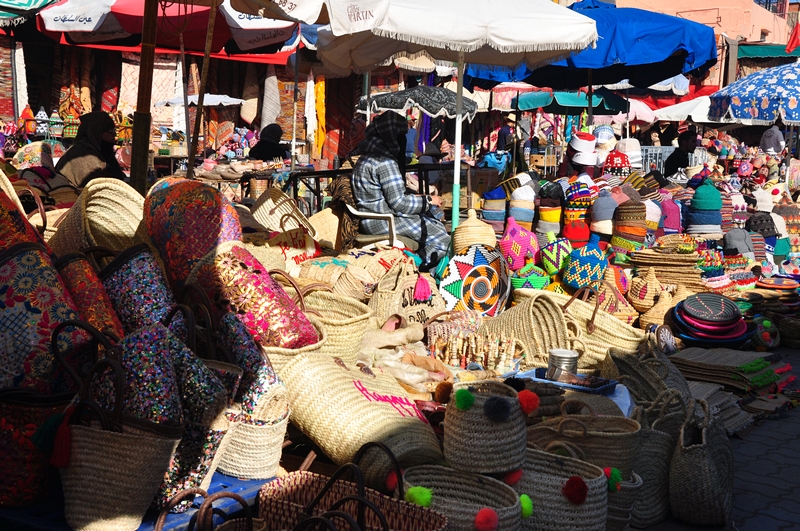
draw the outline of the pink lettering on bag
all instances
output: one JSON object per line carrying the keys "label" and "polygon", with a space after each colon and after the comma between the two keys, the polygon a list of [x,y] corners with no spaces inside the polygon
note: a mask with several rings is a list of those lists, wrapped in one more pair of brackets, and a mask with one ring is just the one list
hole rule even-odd
{"label": "pink lettering on bag", "polygon": [[428,423],[428,421],[412,401],[405,397],[401,397],[390,395],[385,395],[368,390],[361,381],[353,380],[355,386],[362,394],[366,398],[372,402],[381,402],[390,404],[404,417],[416,417],[423,422]]}

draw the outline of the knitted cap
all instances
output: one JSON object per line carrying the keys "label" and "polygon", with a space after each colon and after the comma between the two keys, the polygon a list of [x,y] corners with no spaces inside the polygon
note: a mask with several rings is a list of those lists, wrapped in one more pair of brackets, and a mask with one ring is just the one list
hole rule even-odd
{"label": "knitted cap", "polygon": [[568,145],[577,152],[592,152],[595,150],[596,138],[591,134],[583,132],[577,132],[572,137]]}
{"label": "knitted cap", "polygon": [[726,233],[723,238],[723,248],[728,249],[735,249],[740,254],[747,256],[749,252],[751,256],[755,252],[752,238],[748,232],[740,228],[734,228]]}
{"label": "knitted cap", "polygon": [[663,176],[660,171],[654,170],[645,175],[643,178],[647,186],[657,189],[667,185],[668,181]]}
{"label": "knitted cap", "polygon": [[598,196],[591,208],[591,218],[593,222],[607,220],[612,220],[618,205],[608,190],[603,190]]}
{"label": "knitted cap", "polygon": [[747,204],[742,193],[735,192],[730,194],[733,211],[733,222],[735,226],[743,228],[750,215],[747,208]]}
{"label": "knitted cap", "polygon": [[778,204],[774,207],[773,212],[779,214],[785,220],[787,231],[791,234],[796,234],[800,233],[800,209],[796,203],[791,198],[788,193],[784,192]]}
{"label": "knitted cap", "polygon": [[563,277],[564,283],[573,288],[577,289],[591,284],[593,281],[602,279],[606,268],[608,267],[608,261],[604,252],[599,248],[600,238],[596,235],[591,235],[588,243],[579,249],[573,250],[570,254],[567,263],[567,267]]}
{"label": "knitted cap", "polygon": [[603,169],[603,173],[609,173],[623,179],[628,176],[631,170],[630,160],[626,154],[618,150],[612,150],[607,157]]}
{"label": "knitted cap", "polygon": [[588,225],[582,219],[577,220],[566,223],[562,231],[562,235],[569,240],[574,250],[583,246],[590,240],[590,230]]}
{"label": "knitted cap", "polygon": [[681,210],[679,206],[672,198],[671,194],[667,193],[662,193],[662,200],[660,205],[662,212],[662,223],[664,231],[664,234],[674,234],[682,232],[681,217]]}
{"label": "knitted cap", "polygon": [[651,188],[646,186],[638,190],[641,200],[645,200],[649,199],[658,202],[661,200],[661,196],[655,188]]}
{"label": "knitted cap", "polygon": [[627,184],[638,190],[646,185],[643,177],[639,172],[634,170],[628,176],[624,181],[624,184]]}
{"label": "knitted cap", "polygon": [[632,199],[637,201],[641,201],[641,197],[638,191],[630,185],[625,182],[621,187],[625,195]]}
{"label": "knitted cap", "polygon": [[621,187],[612,187],[611,194],[612,197],[618,205],[630,200],[630,198],[622,191]]}
{"label": "knitted cap", "polygon": [[648,230],[653,231],[657,230],[662,216],[662,211],[658,204],[653,201],[648,199],[644,201],[646,211],[646,215],[645,219]]}
{"label": "knitted cap", "polygon": [[613,129],[610,125],[601,125],[594,128],[593,134],[596,139],[596,145],[602,145],[608,142],[613,139],[615,139],[615,135]]}
{"label": "knitted cap", "polygon": [[587,208],[591,203],[592,194],[589,188],[585,183],[579,181],[570,185],[565,194],[566,196],[567,202],[578,203],[587,203]]}
{"label": "knitted cap", "polygon": [[641,201],[629,200],[619,205],[615,215],[615,221],[619,224],[627,226],[644,226],[646,217],[646,207]]}
{"label": "knitted cap", "polygon": [[756,188],[752,194],[756,201],[756,210],[763,212],[771,212],[774,206],[771,194],[767,191],[761,188]]}
{"label": "knitted cap", "polygon": [[771,212],[770,215],[772,219],[778,233],[778,238],[788,238],[789,232],[788,234],[787,226],[786,222],[783,217],[779,215],[774,212]]}
{"label": "knitted cap", "polygon": [[722,207],[722,201],[720,193],[710,180],[706,180],[702,185],[697,188],[691,200],[691,208],[695,210],[720,210]]}

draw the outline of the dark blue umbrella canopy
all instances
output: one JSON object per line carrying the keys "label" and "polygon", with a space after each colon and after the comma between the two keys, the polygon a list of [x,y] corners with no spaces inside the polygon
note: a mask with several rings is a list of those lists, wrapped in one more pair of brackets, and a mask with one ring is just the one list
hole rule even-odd
{"label": "dark blue umbrella canopy", "polygon": [[574,4],[569,8],[596,21],[599,38],[595,48],[588,48],[565,59],[532,71],[523,65],[514,69],[467,64],[464,86],[489,88],[501,82],[522,81],[538,86],[559,89],[576,89],[588,85],[591,71],[591,85],[613,84],[626,79],[633,85],[644,88],[679,74],[702,74],[717,62],[716,38],[712,28],[689,20],[635,8],[621,8],[596,0],[584,0]]}

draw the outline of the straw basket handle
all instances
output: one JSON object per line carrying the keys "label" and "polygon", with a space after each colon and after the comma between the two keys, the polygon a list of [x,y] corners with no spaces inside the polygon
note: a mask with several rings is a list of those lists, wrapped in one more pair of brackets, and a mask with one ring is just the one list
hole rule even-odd
{"label": "straw basket handle", "polygon": [[166,327],[170,325],[173,319],[178,312],[182,313],[186,322],[187,334],[186,346],[193,352],[196,350],[195,323],[194,315],[190,307],[183,304],[178,304],[162,319],[161,324]]}
{"label": "straw basket handle", "polygon": [[[22,192],[27,192],[32,195],[37,208],[36,212],[32,212],[26,216],[29,219],[38,213],[42,219],[42,227],[41,234],[43,234],[47,227],[47,219],[44,205],[39,195],[33,190],[28,182],[24,180],[21,180],[14,184],[22,187]],[[19,197],[19,191],[15,190],[15,191]]]}
{"label": "straw basket handle", "polygon": [[197,523],[197,531],[213,531],[213,503],[217,500],[223,498],[231,498],[238,502],[242,507],[244,511],[245,527],[245,531],[253,531],[253,517],[251,509],[246,501],[239,495],[235,493],[227,491],[220,491],[205,498],[198,512]]}
{"label": "straw basket handle", "polygon": [[[208,330],[208,337],[206,342],[207,348],[207,354],[210,359],[219,359],[218,353],[221,352],[225,362],[236,364],[234,357],[230,350],[224,347],[219,340],[216,324],[213,319],[210,311],[211,303],[205,291],[196,284],[192,283],[187,283],[180,292],[179,300],[182,304],[189,305],[193,311],[199,314],[204,324]],[[199,302],[190,305],[192,294],[196,296]]]}
{"label": "straw basket handle", "polygon": [[[363,475],[358,466],[353,463],[347,463],[341,467],[331,476],[327,482],[315,497],[304,507],[303,512],[307,515],[312,515],[316,506],[339,479],[341,477],[348,472],[352,472],[357,488],[357,495],[361,497],[365,497],[365,489]],[[365,520],[365,512],[364,505],[359,505],[358,516],[358,523],[363,524]]]}
{"label": "straw basket handle", "polygon": [[648,414],[654,411],[660,403],[659,419],[663,419],[668,413],[670,404],[677,401],[679,403],[685,414],[686,405],[683,399],[683,395],[676,389],[666,389],[661,392],[646,411]]}
{"label": "straw basket handle", "polygon": [[82,329],[87,332],[105,348],[108,355],[115,348],[110,341],[108,337],[87,322],[76,320],[68,320],[59,324],[53,331],[51,338],[51,346],[50,350],[54,357],[76,383],[81,388],[84,383],[80,378],[76,371],[69,365],[64,357],[64,353],[60,349],[58,343],[58,337],[61,331],[70,326]]}
{"label": "straw basket handle", "polygon": [[308,230],[302,223],[300,219],[296,216],[294,212],[290,212],[282,215],[279,222],[279,225],[282,231],[293,230],[296,229],[286,229],[284,225],[286,219],[289,218],[294,219],[298,224],[298,228],[302,230],[308,235]]}
{"label": "straw basket handle", "polygon": [[561,308],[565,315],[569,307],[577,297],[583,294],[587,297],[591,294],[595,294],[595,308],[590,319],[587,323],[586,327],[588,334],[592,334],[596,330],[596,326],[594,323],[595,318],[600,307],[600,300],[595,289],[589,286],[585,286],[576,291],[570,299]]}
{"label": "straw basket handle", "polygon": [[295,200],[288,196],[285,196],[278,201],[278,202],[274,204],[273,208],[268,211],[270,216],[274,215],[283,204],[288,203],[292,203],[292,209],[298,208]]}
{"label": "straw basket handle", "polygon": [[640,383],[635,379],[628,375],[619,375],[618,381],[626,386],[635,399],[639,400],[643,399],[644,394]]}
{"label": "straw basket handle", "polygon": [[208,497],[208,493],[204,489],[196,488],[189,488],[191,489],[186,489],[179,492],[169,500],[166,506],[160,512],[154,527],[154,531],[162,531],[167,517],[171,510],[184,500],[186,497],[198,495],[205,498]]}
{"label": "straw basket handle", "polygon": [[444,316],[448,315],[449,312],[445,311],[441,312],[434,315],[428,319],[423,323],[423,328],[426,329],[432,324],[440,318]]}
{"label": "straw basket handle", "polygon": [[563,450],[567,452],[570,457],[584,461],[586,460],[584,452],[578,447],[573,444],[566,441],[551,441],[544,450],[546,453],[555,453],[555,450]]}
{"label": "straw basket handle", "polygon": [[[621,302],[625,302],[625,299],[616,287],[608,281],[600,279],[592,282],[592,286],[599,284],[607,286],[610,290],[615,296],[617,300]],[[599,292],[595,294],[599,297]]]}
{"label": "straw basket handle", "polygon": [[[112,414],[112,421],[116,427],[121,426],[122,410],[124,399],[124,393],[126,389],[125,375],[124,370],[120,364],[114,358],[104,358],[99,360],[92,368],[85,383],[79,392],[80,403],[85,402],[94,403],[91,397],[92,384],[96,375],[106,368],[110,368],[114,376],[114,390],[115,394],[114,403]],[[95,402],[100,413],[101,423],[105,415]],[[122,431],[121,428],[116,428],[116,431]]]}
{"label": "straw basket handle", "polygon": [[355,501],[359,504],[360,508],[362,504],[371,510],[377,517],[381,524],[382,531],[390,531],[388,523],[384,515],[376,505],[367,499],[363,497],[348,495],[335,502],[325,514],[330,514],[349,501]]}
{"label": "straw basket handle", "polygon": [[573,423],[578,425],[582,429],[581,437],[586,437],[588,433],[588,429],[586,424],[576,418],[567,416],[559,423],[558,428],[558,433],[563,436],[567,436],[563,432],[565,424]]}
{"label": "straw basket handle", "polygon": [[588,404],[578,399],[566,399],[561,403],[560,407],[560,411],[562,416],[568,417],[569,413],[565,409],[570,405],[575,405],[580,406],[581,409],[585,408],[589,410],[591,416],[596,416],[596,414],[592,407]]}
{"label": "straw basket handle", "polygon": [[[650,358],[641,361],[646,365],[652,366],[653,369],[659,377],[663,380],[669,377],[670,370],[667,366],[662,360],[655,358]],[[662,370],[661,374],[658,373],[658,369]]]}
{"label": "straw basket handle", "polygon": [[356,464],[360,463],[362,459],[369,449],[373,448],[377,448],[383,451],[388,457],[391,462],[397,477],[397,481],[398,499],[403,500],[405,499],[402,471],[398,461],[389,447],[382,443],[378,442],[367,442],[359,449],[351,461]]}
{"label": "straw basket handle", "polygon": [[274,275],[278,275],[284,278],[295,290],[298,295],[298,303],[302,312],[305,313],[312,313],[320,317],[320,313],[315,310],[307,310],[304,299],[304,294],[295,280],[285,271],[277,269],[273,269],[268,272],[270,276]]}

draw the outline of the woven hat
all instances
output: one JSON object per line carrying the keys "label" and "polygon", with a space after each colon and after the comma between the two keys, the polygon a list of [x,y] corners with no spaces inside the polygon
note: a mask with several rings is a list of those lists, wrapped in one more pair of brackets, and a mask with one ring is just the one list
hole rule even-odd
{"label": "woven hat", "polygon": [[778,204],[774,207],[773,212],[779,214],[785,220],[787,231],[791,234],[796,234],[800,233],[800,209],[796,203],[791,198],[788,193],[784,192]]}
{"label": "woven hat", "polygon": [[648,186],[646,186],[638,190],[641,200],[645,200],[649,199],[658,202],[661,200],[661,196],[656,188],[652,188]]}
{"label": "woven hat", "polygon": [[629,200],[618,206],[615,216],[615,220],[618,225],[627,226],[639,226],[644,227],[646,218],[646,206],[641,201]]}
{"label": "woven hat", "polygon": [[591,218],[592,222],[610,220],[614,220],[614,214],[618,206],[617,202],[614,199],[609,191],[605,190],[600,192],[599,196],[592,205],[591,210]]}
{"label": "woven hat", "polygon": [[641,196],[638,191],[629,184],[625,183],[621,186],[621,188],[624,194],[633,200],[640,201],[642,200]]}
{"label": "woven hat", "polygon": [[570,141],[569,146],[577,152],[595,152],[596,139],[592,134],[581,132],[577,132],[572,137]]}
{"label": "woven hat", "polygon": [[613,150],[608,155],[603,167],[603,173],[609,173],[622,179],[626,178],[630,174],[631,168],[630,160],[626,154],[618,150]]}
{"label": "woven hat", "polygon": [[667,191],[661,191],[662,199],[660,205],[662,212],[662,220],[661,225],[663,228],[664,234],[674,234],[682,232],[681,215],[681,208]]}
{"label": "woven hat", "polygon": [[565,224],[561,234],[569,240],[573,248],[576,249],[586,245],[590,238],[590,229],[584,220],[576,220]]}
{"label": "woven hat", "polygon": [[710,180],[706,180],[703,184],[696,189],[690,203],[693,210],[721,210],[722,206],[722,201],[720,193]]}
{"label": "woven hat", "polygon": [[602,279],[606,268],[608,267],[608,261],[605,254],[599,247],[600,240],[598,235],[591,235],[588,243],[581,248],[573,250],[569,255],[566,269],[563,276],[563,280],[565,284],[575,289],[589,285],[593,281]]}
{"label": "woven hat", "polygon": [[643,178],[647,186],[658,189],[669,183],[663,176],[660,171],[654,170],[645,175]]}
{"label": "woven hat", "polygon": [[639,171],[633,170],[624,181],[624,184],[632,186],[634,189],[638,190],[646,186],[644,179]]}
{"label": "woven hat", "polygon": [[549,275],[553,275],[561,271],[566,264],[569,255],[573,250],[569,241],[565,238],[557,238],[555,232],[547,232],[547,244],[541,247],[540,254],[542,265]]}
{"label": "woven hat", "polygon": [[746,230],[739,228],[734,228],[726,233],[723,238],[723,249],[735,249],[737,253],[752,259],[754,259],[755,250],[753,241],[750,235]]}
{"label": "woven hat", "polygon": [[752,195],[756,200],[756,210],[762,212],[772,212],[774,205],[772,199],[772,195],[767,191],[762,188],[757,188],[753,191]]}
{"label": "woven hat", "polygon": [[595,136],[597,146],[602,145],[616,138],[613,129],[610,125],[601,125],[594,128],[593,135]]}
{"label": "woven hat", "polygon": [[753,171],[753,167],[751,163],[747,161],[741,161],[737,170],[737,174],[742,177],[749,177]]}

